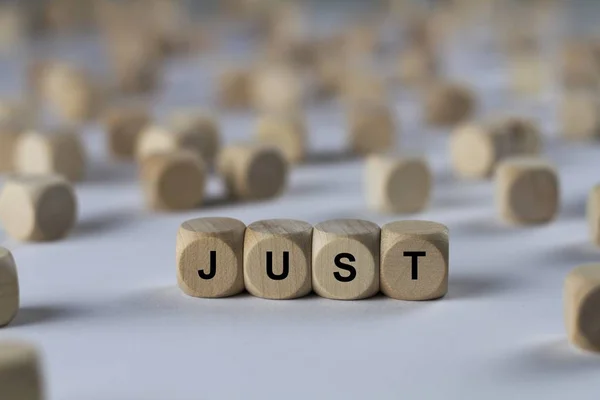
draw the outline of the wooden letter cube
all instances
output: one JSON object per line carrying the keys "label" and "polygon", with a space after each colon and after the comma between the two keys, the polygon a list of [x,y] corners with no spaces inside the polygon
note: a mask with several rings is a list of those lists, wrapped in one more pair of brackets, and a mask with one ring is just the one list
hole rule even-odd
{"label": "wooden letter cube", "polygon": [[301,297],[309,293],[312,287],[311,268],[312,226],[305,222],[293,220],[263,220],[251,224],[246,228],[244,243],[244,277],[246,289],[253,295],[270,299],[292,299]]}
{"label": "wooden letter cube", "polygon": [[379,262],[380,228],[373,222],[351,219],[331,220],[317,224],[313,230],[312,265],[312,280],[313,290],[319,295],[326,298],[344,300],[356,300],[371,297],[379,291]]}
{"label": "wooden letter cube", "polygon": [[348,114],[349,122],[349,132],[350,148],[354,153],[364,155],[372,153],[383,153],[388,151],[393,148],[396,142],[396,124],[392,112],[387,106],[377,103],[362,103],[351,106]]}
{"label": "wooden letter cube", "polygon": [[597,246],[600,246],[600,185],[595,185],[591,190],[589,194],[587,205],[587,217],[591,241]]}
{"label": "wooden letter cube", "polygon": [[559,183],[555,169],[547,162],[541,159],[533,157],[517,157],[507,159],[498,166],[496,173],[496,194],[497,204],[500,215],[504,220],[517,224],[536,224],[549,222],[556,216],[559,206]]}
{"label": "wooden letter cube", "polygon": [[430,87],[426,94],[424,108],[425,118],[428,123],[438,126],[453,126],[467,119],[474,113],[476,105],[475,96],[469,88],[457,84],[449,83],[441,83]]}
{"label": "wooden letter cube", "polygon": [[213,165],[220,148],[221,143],[220,130],[216,120],[203,111],[191,110],[182,110],[171,115],[170,122],[170,126],[175,135],[178,139],[179,145],[184,148],[196,151],[203,159],[207,165]]}
{"label": "wooden letter cube", "polygon": [[196,154],[183,150],[155,154],[143,159],[141,165],[141,178],[147,202],[150,208],[158,210],[180,210],[189,209],[199,206],[204,198],[206,179],[206,168],[201,158]]}
{"label": "wooden letter cube", "polygon": [[289,163],[294,164],[303,160],[306,155],[306,149],[307,133],[304,120],[298,115],[280,114],[274,115],[266,115],[259,120],[256,128],[258,140],[264,143],[273,145],[281,150]]}
{"label": "wooden letter cube", "polygon": [[7,325],[13,320],[17,313],[19,308],[19,287],[17,270],[13,256],[7,249],[0,247],[0,327]]}
{"label": "wooden letter cube", "polygon": [[258,144],[240,144],[228,146],[219,154],[218,166],[218,172],[224,179],[229,195],[234,198],[250,200],[255,200],[272,198],[282,193],[286,185],[289,171],[289,166],[282,152],[272,145]]}
{"label": "wooden letter cube", "polygon": [[399,221],[389,223],[383,226],[381,232],[380,280],[381,291],[389,297],[402,300],[427,300],[439,298],[445,295],[448,289],[449,251],[449,243],[448,228],[441,224],[428,221]]}
{"label": "wooden letter cube", "polygon": [[0,398],[8,400],[42,400],[44,397],[44,393],[39,356],[37,351],[34,346],[24,342],[10,341],[0,341]]}
{"label": "wooden letter cube", "polygon": [[416,157],[397,157],[377,155],[372,155],[366,160],[365,177],[365,188],[368,206],[375,211],[395,213],[414,213],[422,211],[428,203],[430,196],[432,181],[430,169],[425,159]]}
{"label": "wooden letter cube", "polygon": [[569,340],[578,347],[596,352],[600,352],[600,331],[597,326],[600,326],[600,315],[597,310],[600,306],[600,264],[590,264],[577,267],[570,272],[566,278],[564,287],[565,319],[566,328]]}
{"label": "wooden letter cube", "polygon": [[235,219],[210,217],[212,218],[199,218],[186,221],[180,226],[177,237],[177,277],[179,286],[183,292],[190,296],[211,298],[231,296],[244,291],[243,258],[243,251],[245,224]]}
{"label": "wooden letter cube", "polygon": [[15,162],[16,171],[25,174],[58,174],[63,176],[71,182],[81,181],[84,177],[86,165],[86,157],[85,150],[80,138],[77,133],[66,130],[64,131],[53,131],[47,134],[30,131],[22,135],[18,141],[16,147]]}
{"label": "wooden letter cube", "polygon": [[109,152],[116,158],[121,159],[130,159],[134,157],[135,149],[136,144],[141,133],[150,123],[150,116],[148,112],[145,108],[133,106],[122,106],[110,109],[106,114],[104,120]]}
{"label": "wooden letter cube", "polygon": [[71,185],[63,178],[57,175],[36,175],[22,176],[18,175],[8,177],[0,194],[0,219],[7,233],[18,240],[33,241],[47,241],[60,239],[67,235],[75,223],[77,214],[77,203],[75,193]]}
{"label": "wooden letter cube", "polygon": [[304,101],[304,89],[298,73],[292,68],[288,66],[278,65],[273,65],[261,68],[256,71],[251,84],[252,97],[255,109],[267,112],[289,112],[293,113],[302,108]]}

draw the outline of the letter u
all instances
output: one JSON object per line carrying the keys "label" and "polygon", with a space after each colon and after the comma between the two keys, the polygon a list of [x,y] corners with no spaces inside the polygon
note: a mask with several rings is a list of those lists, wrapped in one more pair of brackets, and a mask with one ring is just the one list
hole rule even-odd
{"label": "letter u", "polygon": [[268,277],[273,280],[283,280],[288,276],[289,272],[289,252],[284,250],[283,255],[283,268],[281,274],[276,275],[273,271],[273,254],[270,250],[266,254],[266,272]]}

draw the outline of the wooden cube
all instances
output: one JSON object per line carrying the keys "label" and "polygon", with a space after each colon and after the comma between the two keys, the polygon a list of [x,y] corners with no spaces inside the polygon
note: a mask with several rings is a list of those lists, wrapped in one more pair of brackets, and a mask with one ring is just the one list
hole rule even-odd
{"label": "wooden cube", "polygon": [[170,120],[169,126],[178,138],[179,144],[184,148],[193,149],[199,153],[207,165],[213,165],[221,145],[220,129],[216,120],[206,112],[199,110],[182,110],[172,114]]}
{"label": "wooden cube", "polygon": [[254,222],[246,228],[244,243],[244,279],[246,288],[252,295],[269,299],[292,299],[301,297],[309,293],[312,287],[311,270],[311,258],[312,226],[305,222],[293,220],[274,219]]}
{"label": "wooden cube", "polygon": [[466,120],[475,112],[476,102],[474,93],[467,87],[459,84],[451,83],[439,83],[431,86],[427,91],[425,96],[424,111],[426,121],[432,125],[444,127],[449,126],[453,126]]}
{"label": "wooden cube", "polygon": [[365,177],[365,191],[368,205],[370,209],[380,212],[399,213],[416,213],[422,211],[429,202],[432,184],[432,176],[427,161],[419,157],[407,157],[372,155],[366,160]]}
{"label": "wooden cube", "polygon": [[68,129],[46,132],[28,131],[21,136],[16,144],[15,159],[15,168],[17,172],[27,174],[60,174],[73,183],[84,178],[86,166],[86,156],[83,144],[78,134]]}
{"label": "wooden cube", "polygon": [[294,164],[300,162],[306,157],[307,149],[307,131],[305,122],[301,116],[296,114],[292,115],[288,114],[269,114],[260,118],[257,124],[256,131],[258,140],[263,143],[270,144],[280,149],[290,164]]}
{"label": "wooden cube", "polygon": [[246,227],[244,223],[236,219],[208,217],[209,218],[198,218],[186,221],[180,226],[177,236],[177,277],[179,286],[183,292],[190,296],[211,298],[231,296],[244,291],[243,258],[244,235]]}
{"label": "wooden cube", "polygon": [[600,102],[597,97],[596,93],[579,92],[574,91],[572,92],[567,92],[563,98],[560,110],[561,128],[561,132],[565,138],[576,140],[587,139],[596,139],[600,137]]}
{"label": "wooden cube", "polygon": [[19,286],[17,270],[14,259],[10,251],[0,246],[0,327],[6,326],[13,320],[17,313],[19,308]]}
{"label": "wooden cube", "polygon": [[388,297],[403,300],[427,300],[439,298],[446,295],[448,288],[449,254],[449,232],[447,227],[439,223],[428,221],[407,221],[390,222],[381,228],[380,281],[381,291]]}
{"label": "wooden cube", "polygon": [[552,82],[549,69],[548,60],[544,60],[541,54],[534,52],[521,52],[511,58],[510,62],[511,86],[514,92],[519,95],[537,95],[541,93],[544,88],[549,86]]}
{"label": "wooden cube", "polygon": [[567,43],[561,54],[562,60],[561,67],[563,84],[568,88],[579,88],[596,90],[600,84],[600,66],[593,43],[583,41]]}
{"label": "wooden cube", "polygon": [[353,219],[324,221],[314,226],[312,244],[312,286],[316,294],[326,298],[342,300],[356,300],[374,296],[379,290],[379,263],[380,229],[378,225],[368,221]]}
{"label": "wooden cube", "polygon": [[559,207],[559,185],[557,173],[552,165],[541,159],[534,157],[514,157],[503,161],[496,170],[496,195],[497,205],[501,218],[509,222],[517,224],[537,224],[549,222],[555,218]]}
{"label": "wooden cube", "polygon": [[264,66],[255,71],[251,84],[251,90],[254,107],[258,110],[266,112],[288,112],[293,113],[302,108],[304,101],[304,86],[298,74],[293,68],[283,65],[273,65],[269,66]]}
{"label": "wooden cube", "polygon": [[20,130],[16,129],[12,126],[6,125],[0,125],[0,173],[5,172],[10,172],[14,170],[14,165],[15,163],[14,156],[16,145],[21,134]]}
{"label": "wooden cube", "polygon": [[136,156],[138,160],[142,160],[146,157],[150,156],[154,154],[180,150],[187,150],[193,152],[203,159],[207,165],[211,165],[217,153],[220,146],[220,137],[218,128],[215,122],[210,118],[201,114],[175,114],[169,127],[164,127],[156,125],[149,126],[145,129],[141,133],[136,146]]}
{"label": "wooden cube", "polygon": [[219,74],[218,83],[218,101],[221,107],[228,109],[237,109],[250,107],[252,103],[252,93],[251,89],[252,85],[252,75],[253,71],[249,69],[237,68],[239,69],[226,69]]}
{"label": "wooden cube", "polygon": [[77,215],[77,202],[74,190],[70,183],[60,176],[56,175],[16,175],[8,177],[0,193],[0,219],[6,232],[15,239],[26,241],[48,241],[60,239],[67,235],[75,223]]}
{"label": "wooden cube", "polygon": [[4,340],[0,342],[0,395],[2,399],[11,400],[41,400],[45,397],[41,372],[40,358],[38,352],[34,346],[25,342]]}
{"label": "wooden cube", "polygon": [[109,109],[104,116],[104,124],[109,152],[114,157],[118,159],[130,159],[134,157],[136,144],[142,131],[150,124],[151,119],[149,113],[145,107],[135,106],[120,106]]}
{"label": "wooden cube", "polygon": [[386,103],[388,95],[385,83],[381,76],[372,72],[361,69],[355,69],[349,68],[342,74],[343,80],[341,88],[343,100],[351,106],[357,103],[359,107],[364,106],[365,103]]}
{"label": "wooden cube", "polygon": [[600,246],[600,185],[596,185],[591,189],[588,197],[587,206],[587,216],[589,232],[591,240],[596,246]]}
{"label": "wooden cube", "polygon": [[349,134],[350,148],[354,153],[364,155],[374,153],[383,153],[388,151],[393,148],[396,143],[397,132],[396,123],[392,112],[389,107],[380,103],[360,103],[350,107],[348,114]]}
{"label": "wooden cube", "polygon": [[398,73],[399,80],[402,84],[414,86],[417,85],[422,85],[435,78],[438,73],[438,63],[432,51],[430,51],[426,48],[418,46],[411,46],[400,54]]}
{"label": "wooden cube", "polygon": [[600,333],[598,329],[600,322],[600,316],[597,311],[600,304],[600,264],[589,264],[576,267],[568,274],[564,284],[565,323],[569,341],[580,348],[596,352],[600,352]]}
{"label": "wooden cube", "polygon": [[235,144],[224,148],[220,154],[217,164],[217,168],[220,175],[224,180],[229,196],[233,198],[249,200],[256,200],[272,198],[281,194],[286,186],[289,172],[289,166],[282,152],[274,146],[262,144]]}
{"label": "wooden cube", "polygon": [[160,210],[182,210],[191,209],[199,206],[204,199],[207,172],[204,162],[197,154],[184,150],[171,151],[173,152],[157,153],[144,158],[141,163],[141,179],[147,204],[151,209]]}
{"label": "wooden cube", "polygon": [[538,125],[529,119],[514,117],[500,119],[483,123],[468,123],[460,125],[453,131],[450,141],[450,151],[453,170],[460,177],[471,179],[480,179],[490,177],[500,161],[510,156],[529,155],[535,155],[540,153],[542,146],[541,134]]}

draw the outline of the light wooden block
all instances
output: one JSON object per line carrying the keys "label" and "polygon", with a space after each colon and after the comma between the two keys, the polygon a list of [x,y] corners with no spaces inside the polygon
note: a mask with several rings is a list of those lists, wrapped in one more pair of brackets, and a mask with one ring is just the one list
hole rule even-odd
{"label": "light wooden block", "polygon": [[15,149],[19,138],[21,134],[21,131],[14,128],[15,127],[4,125],[0,125],[0,173],[13,171],[15,162],[14,157]]}
{"label": "light wooden block", "polygon": [[591,89],[596,90],[600,84],[600,66],[594,46],[592,43],[584,41],[566,43],[561,55],[562,60],[561,64],[562,80],[563,84],[568,88],[579,88],[587,90]]}
{"label": "light wooden block", "polygon": [[40,357],[36,348],[32,345],[26,342],[5,340],[0,342],[0,398],[8,400],[40,400],[45,399],[41,369]]}
{"label": "light wooden block", "polygon": [[432,185],[432,175],[427,161],[420,157],[406,157],[374,155],[368,157],[365,166],[365,190],[368,207],[375,211],[393,213],[416,213],[424,210],[429,202]]}
{"label": "light wooden block", "polygon": [[218,79],[218,101],[221,107],[228,109],[242,109],[251,107],[252,101],[252,70],[247,68],[230,68],[222,71]]}
{"label": "light wooden block", "polygon": [[560,106],[561,132],[565,138],[576,140],[595,139],[600,138],[600,102],[597,97],[596,93],[579,92],[574,91],[572,92],[567,92],[564,97]]}
{"label": "light wooden block", "polygon": [[189,220],[181,224],[177,236],[177,277],[179,286],[183,292],[190,296],[210,298],[225,297],[237,294],[244,290],[243,260],[243,248],[246,225],[237,219],[208,217]]}
{"label": "light wooden block", "polygon": [[206,112],[201,110],[182,110],[171,114],[169,125],[177,137],[181,147],[196,151],[200,155],[207,165],[213,165],[221,146],[221,133],[217,120]]}
{"label": "light wooden block", "polygon": [[466,120],[475,112],[476,102],[474,93],[467,87],[459,84],[451,83],[438,83],[431,86],[425,95],[424,112],[426,121],[432,125],[441,126],[453,126]]}
{"label": "light wooden block", "polygon": [[182,210],[191,209],[199,206],[204,198],[207,175],[206,167],[203,161],[197,154],[184,150],[158,153],[144,158],[141,163],[141,179],[147,205],[152,209],[159,210]]}
{"label": "light wooden block", "polygon": [[528,52],[526,53],[521,53],[512,57],[509,68],[511,79],[511,86],[514,92],[519,95],[538,95],[547,87],[552,83],[552,78],[550,75],[550,67],[548,64],[548,60],[544,60],[541,54],[534,52]]}
{"label": "light wooden block", "polygon": [[600,247],[600,185],[596,185],[590,190],[587,202],[587,216],[590,238],[593,244]]}
{"label": "light wooden block", "polygon": [[346,68],[345,73],[342,74],[343,80],[341,88],[341,93],[344,101],[351,106],[356,103],[360,105],[365,105],[362,103],[386,103],[388,95],[386,85],[384,79],[379,75],[375,73],[361,69]]}
{"label": "light wooden block", "polygon": [[388,106],[380,103],[361,103],[351,106],[348,112],[349,138],[349,144],[350,148],[354,153],[364,155],[374,153],[383,153],[389,151],[395,146],[397,138],[397,128],[395,119],[392,112]]}
{"label": "light wooden block", "polygon": [[467,123],[460,125],[452,132],[450,140],[450,149],[452,166],[455,173],[461,177],[471,179],[481,179],[490,177],[500,161],[508,157],[523,155],[535,155],[540,153],[542,148],[542,136],[539,128],[535,122],[524,118],[505,118],[483,123]]}
{"label": "light wooden block", "polygon": [[423,85],[437,76],[438,72],[438,63],[433,52],[423,47],[416,46],[412,46],[403,51],[400,55],[398,65],[398,77],[401,83],[406,85],[415,86]]}
{"label": "light wooden block", "polygon": [[86,168],[86,155],[84,147],[79,135],[71,130],[57,130],[46,133],[34,131],[29,131],[21,135],[16,145],[15,158],[15,168],[17,172],[27,174],[50,174],[55,173],[63,176],[71,182],[81,181],[84,177]]}
{"label": "light wooden block", "polygon": [[569,341],[580,348],[596,352],[600,352],[600,333],[598,329],[600,322],[600,316],[597,311],[600,306],[600,264],[589,264],[576,267],[567,275],[564,287],[564,296],[565,324]]}
{"label": "light wooden block", "polygon": [[226,147],[221,152],[217,163],[219,175],[223,178],[229,195],[235,199],[256,200],[272,198],[281,194],[287,185],[289,166],[282,152],[274,146],[254,143],[255,144],[237,144]]}
{"label": "light wooden block", "polygon": [[246,228],[244,243],[244,279],[246,288],[251,295],[269,299],[293,299],[307,295],[311,290],[312,285],[311,270],[311,258],[312,226],[306,222],[291,220],[274,219],[254,222]]}
{"label": "light wooden block", "polygon": [[542,159],[534,157],[514,157],[503,161],[496,169],[496,200],[499,213],[502,219],[515,224],[537,224],[549,222],[555,218],[559,207],[559,185],[558,178],[555,168],[550,164]]}
{"label": "light wooden block", "polygon": [[256,70],[252,79],[251,86],[251,90],[254,107],[258,110],[265,112],[278,112],[293,113],[299,110],[303,107],[304,99],[304,86],[298,73],[291,67],[283,65],[273,65],[269,66],[264,66]]}
{"label": "light wooden block", "polygon": [[315,293],[326,298],[341,300],[356,300],[371,297],[379,291],[379,263],[380,229],[378,225],[368,221],[353,219],[341,219],[322,222],[314,226],[312,244],[312,285]]}
{"label": "light wooden block", "polygon": [[390,222],[381,228],[380,283],[381,291],[388,297],[403,300],[427,300],[439,298],[445,295],[448,289],[449,257],[449,232],[447,227],[439,223],[428,221],[407,221]]}
{"label": "light wooden block", "polygon": [[70,183],[60,176],[56,175],[14,175],[8,177],[0,193],[0,219],[6,232],[15,239],[26,241],[48,241],[60,239],[67,235],[75,223],[77,216],[77,202],[74,190]]}
{"label": "light wooden block", "polygon": [[106,113],[103,120],[106,133],[107,143],[110,154],[117,159],[131,159],[134,157],[136,144],[142,131],[150,124],[151,118],[148,111],[144,107],[134,106],[120,106],[109,109]]}
{"label": "light wooden block", "polygon": [[19,308],[19,287],[18,276],[15,261],[10,251],[0,246],[0,327],[6,326],[13,320],[17,313]]}
{"label": "light wooden block", "polygon": [[307,151],[307,130],[305,122],[301,116],[296,114],[292,115],[288,114],[269,114],[260,118],[256,127],[256,135],[259,141],[279,148],[290,164],[295,164],[305,159]]}

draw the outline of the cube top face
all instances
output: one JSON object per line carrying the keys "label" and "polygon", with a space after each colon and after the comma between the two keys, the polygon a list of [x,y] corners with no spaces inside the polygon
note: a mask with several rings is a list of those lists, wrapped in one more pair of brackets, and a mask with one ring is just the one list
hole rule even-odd
{"label": "cube top face", "polygon": [[177,238],[177,275],[179,287],[187,294],[196,297],[223,297],[240,293],[244,288],[242,247],[244,239],[245,224],[235,219],[214,217],[212,218],[200,218],[187,221],[182,224],[179,230]]}
{"label": "cube top face", "polygon": [[568,335],[571,342],[580,347],[589,350],[600,352],[600,318],[598,314],[598,307],[600,307],[600,264],[590,264],[577,267],[568,274],[565,283],[564,295],[565,297],[565,321]]}
{"label": "cube top face", "polygon": [[554,168],[544,161],[533,157],[520,157],[509,159],[500,164],[496,172],[497,186],[501,215],[512,223],[543,223],[552,220],[558,211],[559,199],[559,185],[557,176]]}
{"label": "cube top face", "polygon": [[427,221],[399,221],[387,224],[382,227],[381,237],[380,284],[382,292],[390,297],[405,300],[427,300],[441,297],[447,292],[448,280],[448,259],[449,255],[448,234],[448,228],[441,224]]}
{"label": "cube top face", "polygon": [[244,278],[247,290],[255,296],[272,299],[290,299],[303,296],[309,293],[311,289],[311,260],[312,226],[306,222],[291,220],[268,220],[255,222],[247,227],[244,242]]}
{"label": "cube top face", "polygon": [[0,247],[0,327],[8,324],[15,316],[18,311],[19,305],[19,289],[17,269],[12,255],[7,249]]}
{"label": "cube top face", "polygon": [[314,291],[323,297],[334,299],[353,300],[369,297],[375,294],[379,288],[379,250],[380,228],[372,222],[353,219],[345,220],[330,220],[315,225],[313,233],[312,274]]}

